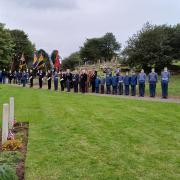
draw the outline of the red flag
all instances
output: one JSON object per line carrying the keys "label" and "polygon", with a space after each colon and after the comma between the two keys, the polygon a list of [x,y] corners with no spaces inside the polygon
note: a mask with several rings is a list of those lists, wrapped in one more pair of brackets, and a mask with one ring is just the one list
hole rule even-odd
{"label": "red flag", "polygon": [[54,67],[55,69],[59,69],[60,67],[60,59],[59,54],[57,49],[56,53],[56,57]]}

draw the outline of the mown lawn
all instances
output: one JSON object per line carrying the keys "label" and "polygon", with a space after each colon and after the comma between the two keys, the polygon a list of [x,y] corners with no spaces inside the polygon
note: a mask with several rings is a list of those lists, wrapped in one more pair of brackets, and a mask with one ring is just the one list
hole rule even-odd
{"label": "mown lawn", "polygon": [[[25,89],[6,86],[0,86],[0,104],[1,110],[3,102],[7,102],[10,96],[15,96],[15,114],[18,121],[30,121],[29,142],[26,163],[26,180],[86,179],[134,179],[168,179],[180,179],[180,105],[173,103],[147,102],[147,101],[130,100],[111,97],[101,97],[88,95],[59,93],[60,92],[50,92],[47,90]],[[2,118],[2,112],[0,109],[0,115]]]}

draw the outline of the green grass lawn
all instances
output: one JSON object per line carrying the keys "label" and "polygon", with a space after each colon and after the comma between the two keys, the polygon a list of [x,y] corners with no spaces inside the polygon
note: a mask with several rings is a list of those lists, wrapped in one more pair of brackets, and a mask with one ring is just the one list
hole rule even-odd
{"label": "green grass lawn", "polygon": [[[26,121],[30,122],[28,149],[26,163],[26,180],[41,180],[72,179],[128,179],[164,179],[180,179],[180,105],[173,103],[147,102],[147,101],[130,100],[111,97],[105,97],[77,94],[78,95],[55,92],[50,92],[47,90],[42,90],[17,88],[8,86],[1,86],[0,93],[0,104],[1,110],[3,102],[8,102],[10,96],[15,96],[15,116],[18,121]],[[2,118],[2,111],[0,111],[0,115]]]}

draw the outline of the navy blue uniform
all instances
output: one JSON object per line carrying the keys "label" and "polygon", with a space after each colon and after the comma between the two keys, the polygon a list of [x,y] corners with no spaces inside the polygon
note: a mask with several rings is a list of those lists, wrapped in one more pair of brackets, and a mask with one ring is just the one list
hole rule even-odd
{"label": "navy blue uniform", "polygon": [[157,73],[153,72],[151,72],[148,77],[149,85],[150,98],[151,97],[155,97],[156,93],[156,84],[158,80],[158,76]]}
{"label": "navy blue uniform", "polygon": [[131,94],[132,96],[136,96],[136,92],[137,78],[137,74],[136,76],[135,74],[130,77],[131,90]]}
{"label": "navy blue uniform", "polygon": [[43,79],[44,75],[43,72],[40,72],[36,74],[39,76],[39,87],[41,90],[43,83]]}
{"label": "navy blue uniform", "polygon": [[125,88],[125,95],[129,95],[129,91],[130,79],[129,75],[125,75],[123,80]]}
{"label": "navy blue uniform", "polygon": [[100,79],[97,77],[96,76],[95,83],[95,92],[98,93],[99,93],[99,91]]}
{"label": "navy blue uniform", "polygon": [[26,86],[26,82],[27,76],[26,72],[23,72],[22,75],[22,82],[24,88]]}
{"label": "navy blue uniform", "polygon": [[100,81],[101,87],[101,94],[104,94],[104,90],[105,82],[106,81],[104,77],[101,77]]}
{"label": "navy blue uniform", "polygon": [[162,72],[161,75],[161,82],[162,94],[162,98],[167,98],[168,96],[168,85],[170,77],[170,73],[168,72]]}
{"label": "navy blue uniform", "polygon": [[66,73],[66,82],[67,92],[70,92],[71,88],[72,77],[72,73]]}
{"label": "navy blue uniform", "polygon": [[33,72],[30,72],[29,75],[30,84],[30,88],[34,87],[33,86],[33,82],[34,76]]}
{"label": "navy blue uniform", "polygon": [[121,75],[119,75],[118,78],[118,93],[119,95],[123,95],[123,85],[124,77]]}
{"label": "navy blue uniform", "polygon": [[58,73],[56,71],[54,74],[54,90],[57,91],[58,89]]}
{"label": "navy blue uniform", "polygon": [[48,72],[47,75],[48,86],[48,90],[51,90],[52,77],[52,73],[50,72]]}
{"label": "navy blue uniform", "polygon": [[95,91],[95,81],[97,77],[97,71],[95,71],[91,77],[91,81],[92,91],[93,94]]}
{"label": "navy blue uniform", "polygon": [[74,76],[72,77],[74,90],[75,93],[78,93],[78,89],[79,79],[79,74],[77,73],[72,75]]}
{"label": "navy blue uniform", "polygon": [[118,79],[118,75],[117,77],[116,75],[112,77],[112,83],[113,91],[113,95],[117,95],[117,91]]}
{"label": "navy blue uniform", "polygon": [[85,88],[87,80],[87,75],[88,74],[84,73],[80,75],[80,80],[81,92],[84,93],[85,93]]}
{"label": "navy blue uniform", "polygon": [[2,84],[2,71],[0,69],[0,84]]}
{"label": "navy blue uniform", "polygon": [[6,76],[7,74],[5,70],[3,70],[2,73],[2,83],[5,84],[6,82],[5,83],[6,79]]}
{"label": "navy blue uniform", "polygon": [[106,74],[106,92],[107,94],[111,94],[111,85],[112,83],[111,78],[111,74]]}
{"label": "navy blue uniform", "polygon": [[22,74],[21,71],[18,71],[17,74],[18,85],[22,84],[21,83]]}
{"label": "navy blue uniform", "polygon": [[140,73],[138,76],[139,90],[139,95],[140,97],[144,97],[145,91],[145,86],[146,78],[146,74],[144,73]]}

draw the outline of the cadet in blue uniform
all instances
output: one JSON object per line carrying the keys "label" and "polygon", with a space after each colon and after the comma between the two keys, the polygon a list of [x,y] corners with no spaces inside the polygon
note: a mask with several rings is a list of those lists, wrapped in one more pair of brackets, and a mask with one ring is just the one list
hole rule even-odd
{"label": "cadet in blue uniform", "polygon": [[2,83],[5,84],[6,82],[6,78],[7,74],[5,69],[3,69],[2,74]]}
{"label": "cadet in blue uniform", "polygon": [[17,72],[15,70],[13,73],[13,83],[16,84],[17,84]]}
{"label": "cadet in blue uniform", "polygon": [[156,93],[156,84],[158,80],[158,76],[157,73],[156,73],[154,68],[152,68],[151,72],[148,77],[149,87],[150,97],[155,97]]}
{"label": "cadet in blue uniform", "polygon": [[26,83],[27,75],[25,71],[23,71],[22,76],[22,82],[24,88],[26,85]]}
{"label": "cadet in blue uniform", "polygon": [[121,75],[121,71],[118,75],[118,93],[119,95],[123,95],[123,82],[124,78],[122,74]]}
{"label": "cadet in blue uniform", "polygon": [[72,72],[71,74],[69,69],[67,69],[66,78],[66,82],[67,92],[70,92],[71,88],[72,76]]}
{"label": "cadet in blue uniform", "polygon": [[78,93],[78,89],[79,79],[79,74],[76,72],[75,72],[72,77],[73,85],[74,89],[74,93]]}
{"label": "cadet in blue uniform", "polygon": [[98,93],[99,93],[100,79],[97,75],[95,81],[95,92]]}
{"label": "cadet in blue uniform", "polygon": [[112,81],[111,80],[112,74],[110,70],[111,69],[107,69],[106,76],[106,92],[107,94],[111,94],[111,87]]}
{"label": "cadet in blue uniform", "polygon": [[20,70],[19,70],[17,74],[18,85],[22,84],[21,83],[22,74]]}
{"label": "cadet in blue uniform", "polygon": [[103,75],[100,79],[101,93],[102,94],[104,94],[105,90],[104,92],[105,86],[105,81],[106,81],[104,76]]}
{"label": "cadet in blue uniform", "polygon": [[8,74],[8,83],[11,84],[13,78],[13,74],[11,70],[10,70]]}
{"label": "cadet in blue uniform", "polygon": [[117,90],[118,80],[118,76],[116,75],[115,74],[112,78],[112,85],[113,91],[113,95],[117,95]]}
{"label": "cadet in blue uniform", "polygon": [[139,90],[139,95],[140,97],[144,97],[145,91],[145,86],[146,78],[146,74],[145,74],[143,69],[142,69],[138,76]]}
{"label": "cadet in blue uniform", "polygon": [[170,74],[167,68],[165,67],[163,72],[161,74],[161,80],[162,94],[162,98],[167,98],[168,96],[168,85],[170,77]]}
{"label": "cadet in blue uniform", "polygon": [[130,78],[131,90],[131,94],[132,96],[136,96],[136,90],[137,80],[137,76],[135,72],[133,70],[131,77]]}
{"label": "cadet in blue uniform", "polygon": [[57,91],[58,89],[58,74],[56,70],[54,73],[54,90]]}
{"label": "cadet in blue uniform", "polygon": [[125,95],[129,95],[129,89],[130,81],[130,77],[128,72],[126,72],[126,75],[125,75],[123,80],[125,88]]}
{"label": "cadet in blue uniform", "polygon": [[27,68],[26,74],[27,78],[26,76],[26,84],[30,83],[29,82],[29,70]]}

